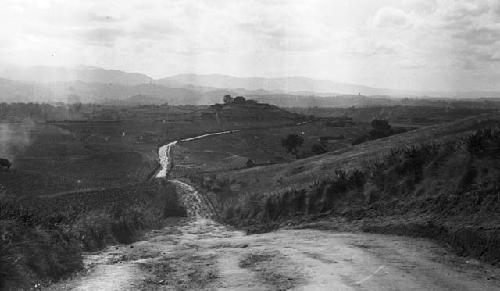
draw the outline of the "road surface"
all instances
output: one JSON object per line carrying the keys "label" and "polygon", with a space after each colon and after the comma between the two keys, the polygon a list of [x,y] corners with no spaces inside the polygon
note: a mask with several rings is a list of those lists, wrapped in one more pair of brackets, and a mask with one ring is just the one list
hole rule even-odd
{"label": "road surface", "polygon": [[47,290],[500,290],[500,271],[496,268],[450,254],[446,250],[427,240],[394,236],[357,233],[342,233],[308,229],[296,230],[286,229],[264,234],[247,235],[202,217],[211,210],[199,206],[200,195],[190,186],[179,181],[173,181],[186,204],[191,217],[171,220],[165,228],[147,233],[145,240],[129,245],[112,246],[101,252],[87,255],[85,259],[86,270],[72,279],[50,286]]}

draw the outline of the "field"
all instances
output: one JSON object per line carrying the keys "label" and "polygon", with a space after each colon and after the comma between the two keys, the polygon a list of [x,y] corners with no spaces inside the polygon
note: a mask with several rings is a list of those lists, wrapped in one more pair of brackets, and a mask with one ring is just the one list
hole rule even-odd
{"label": "field", "polygon": [[[12,160],[13,168],[10,172],[0,171],[0,180],[7,192],[19,196],[54,195],[76,191],[101,189],[143,182],[153,175],[158,168],[158,147],[170,141],[212,132],[253,127],[278,126],[295,123],[297,116],[279,110],[273,107],[264,112],[266,116],[235,113],[242,109],[224,109],[217,113],[206,106],[156,106],[116,107],[102,106],[85,115],[87,120],[52,120],[32,122],[27,127],[22,123],[3,123],[3,127],[8,128],[9,137],[1,154]],[[252,109],[248,112],[260,112]]]}
{"label": "field", "polygon": [[247,162],[251,159],[253,166],[277,164],[290,162],[296,160],[295,156],[287,152],[280,141],[290,134],[297,134],[303,138],[304,142],[299,149],[299,155],[306,156],[315,155],[310,151],[313,145],[320,144],[328,151],[334,151],[350,147],[352,142],[355,138],[368,132],[370,126],[366,124],[353,124],[341,127],[325,125],[326,121],[312,121],[291,125],[244,130],[235,133],[207,138],[178,144],[174,151],[175,165],[174,175],[181,176],[191,174],[197,174],[201,172],[215,172],[247,168]]}
{"label": "field", "polygon": [[[490,104],[486,102],[470,102],[470,104],[466,102],[462,103],[458,101],[448,100],[449,101],[442,100],[430,101],[428,100],[433,106],[425,106],[416,104],[408,106],[376,106],[341,108],[316,107],[310,108],[289,108],[290,111],[306,115],[313,115],[317,117],[340,117],[347,116],[358,122],[369,122],[374,119],[384,119],[395,125],[401,124],[407,126],[418,127],[454,121],[460,119],[481,114],[497,112],[498,108],[498,103]],[[426,102],[425,98],[422,103]]]}

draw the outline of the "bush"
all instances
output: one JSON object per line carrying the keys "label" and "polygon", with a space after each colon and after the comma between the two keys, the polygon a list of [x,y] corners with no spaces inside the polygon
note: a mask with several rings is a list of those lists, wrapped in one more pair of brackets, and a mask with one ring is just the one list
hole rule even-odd
{"label": "bush", "polygon": [[497,128],[488,128],[479,130],[472,135],[465,139],[466,148],[472,157],[476,157],[481,158],[488,155],[498,157],[500,154],[500,130]]}
{"label": "bush", "polygon": [[319,155],[328,152],[328,151],[324,145],[320,144],[317,143],[312,145],[311,152],[315,155]]}
{"label": "bush", "polygon": [[289,134],[287,137],[281,140],[281,145],[286,149],[288,153],[295,155],[298,159],[298,149],[304,142],[304,138],[296,134]]}

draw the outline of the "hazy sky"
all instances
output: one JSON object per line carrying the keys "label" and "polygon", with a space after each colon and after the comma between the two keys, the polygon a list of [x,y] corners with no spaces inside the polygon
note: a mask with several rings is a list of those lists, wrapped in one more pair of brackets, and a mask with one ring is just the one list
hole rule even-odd
{"label": "hazy sky", "polygon": [[54,65],[59,66],[88,65],[145,73],[156,78],[179,73],[219,73],[240,76],[303,76],[382,87],[413,89],[471,90],[500,90],[500,0],[217,0],[0,0],[0,62],[25,65]]}

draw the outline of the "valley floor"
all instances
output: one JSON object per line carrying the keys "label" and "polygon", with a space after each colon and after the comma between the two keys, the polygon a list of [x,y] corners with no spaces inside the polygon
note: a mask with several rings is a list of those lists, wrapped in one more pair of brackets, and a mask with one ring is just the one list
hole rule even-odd
{"label": "valley floor", "polygon": [[472,260],[456,256],[428,240],[393,236],[358,233],[346,233],[308,229],[295,230],[285,229],[270,233],[249,235],[228,228],[209,219],[195,216],[191,218],[173,219],[165,228],[147,233],[145,240],[129,245],[112,246],[104,251],[86,255],[86,271],[69,280],[47,287],[48,290],[264,290],[500,290],[500,269]]}

